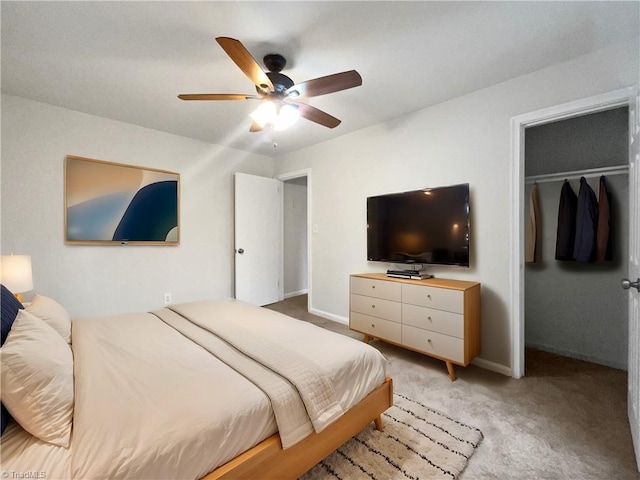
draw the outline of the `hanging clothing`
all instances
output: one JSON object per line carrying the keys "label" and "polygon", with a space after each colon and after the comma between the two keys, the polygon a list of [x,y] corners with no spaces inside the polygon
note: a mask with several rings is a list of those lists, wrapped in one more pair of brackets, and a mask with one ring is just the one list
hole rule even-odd
{"label": "hanging clothing", "polygon": [[558,214],[555,260],[569,261],[574,259],[573,253],[575,242],[576,223],[577,201],[577,197],[572,188],[569,182],[565,179],[561,191]]}
{"label": "hanging clothing", "polygon": [[612,247],[610,239],[611,235],[610,220],[611,215],[610,208],[610,193],[607,188],[605,176],[601,176],[599,184],[598,211],[597,231],[596,250],[596,261],[612,261]]}
{"label": "hanging clothing", "polygon": [[526,250],[525,257],[526,263],[537,263],[541,256],[540,253],[540,245],[538,240],[540,229],[540,221],[538,195],[538,188],[537,184],[533,184],[530,190],[529,197],[529,217],[527,225]]}
{"label": "hanging clothing", "polygon": [[598,216],[598,202],[594,192],[584,177],[581,177],[576,216],[576,226],[575,241],[573,255],[575,260],[581,262],[591,262],[595,259],[596,241],[596,231]]}

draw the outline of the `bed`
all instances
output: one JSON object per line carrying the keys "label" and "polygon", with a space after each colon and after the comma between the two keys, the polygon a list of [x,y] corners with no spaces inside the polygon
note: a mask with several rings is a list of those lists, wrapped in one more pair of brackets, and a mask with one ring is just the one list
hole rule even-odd
{"label": "bed", "polygon": [[[186,303],[155,311],[98,318],[74,319],[67,349],[72,353],[73,398],[66,436],[48,438],[40,434],[38,427],[51,436],[49,421],[65,424],[62,417],[48,416],[39,427],[28,424],[40,411],[33,405],[28,417],[22,412],[25,395],[15,384],[22,373],[9,380],[11,359],[32,347],[34,355],[57,350],[66,359],[67,351],[57,342],[55,348],[32,345],[33,330],[38,328],[51,337],[52,331],[62,339],[67,332],[50,322],[55,315],[44,315],[41,297],[18,314],[2,348],[2,403],[15,418],[2,434],[1,471],[43,474],[48,478],[170,478],[201,479],[262,478],[295,479],[373,421],[381,429],[380,415],[392,404],[392,381],[386,377],[386,360],[376,349],[358,341],[269,310],[232,300]],[[55,327],[47,331],[42,325]]]}

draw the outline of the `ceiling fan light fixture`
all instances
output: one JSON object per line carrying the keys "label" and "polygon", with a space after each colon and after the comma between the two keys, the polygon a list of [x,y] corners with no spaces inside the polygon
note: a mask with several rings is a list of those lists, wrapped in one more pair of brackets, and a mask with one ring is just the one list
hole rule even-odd
{"label": "ceiling fan light fixture", "polygon": [[269,123],[273,123],[274,120],[277,116],[277,109],[275,104],[271,101],[263,101],[260,105],[255,111],[250,114],[251,119],[262,128]]}
{"label": "ceiling fan light fixture", "polygon": [[296,105],[289,104],[285,104],[281,106],[280,111],[272,123],[274,130],[279,131],[286,130],[297,122],[300,117],[300,113]]}
{"label": "ceiling fan light fixture", "polygon": [[296,105],[288,104],[283,104],[278,106],[272,101],[267,100],[263,102],[255,111],[250,114],[251,119],[262,128],[269,124],[277,131],[282,131],[287,129],[297,122],[300,117],[300,113]]}

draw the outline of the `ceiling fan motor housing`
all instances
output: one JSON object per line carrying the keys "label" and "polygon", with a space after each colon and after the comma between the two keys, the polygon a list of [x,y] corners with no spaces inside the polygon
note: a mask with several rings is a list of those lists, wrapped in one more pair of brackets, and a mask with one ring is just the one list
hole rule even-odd
{"label": "ceiling fan motor housing", "polygon": [[294,85],[294,82],[287,76],[278,72],[267,72],[266,74],[271,81],[274,87],[276,93],[280,93],[284,94],[285,91]]}
{"label": "ceiling fan motor housing", "polygon": [[264,64],[269,72],[279,72],[283,70],[286,65],[286,59],[282,55],[278,54],[268,54],[263,57]]}
{"label": "ceiling fan motor housing", "polygon": [[287,76],[279,72],[286,66],[286,60],[281,54],[268,54],[263,57],[264,63],[268,71],[266,74],[271,81],[275,89],[275,93],[282,94],[295,83]]}

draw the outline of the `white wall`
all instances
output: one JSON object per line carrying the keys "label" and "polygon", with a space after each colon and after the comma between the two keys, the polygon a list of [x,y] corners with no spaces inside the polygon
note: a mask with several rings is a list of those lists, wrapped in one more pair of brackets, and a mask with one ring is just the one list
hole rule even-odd
{"label": "white wall", "polygon": [[472,264],[470,269],[434,268],[430,271],[437,276],[478,281],[482,283],[481,358],[488,365],[506,372],[511,368],[510,241],[510,204],[515,201],[510,192],[510,120],[513,116],[632,85],[638,81],[638,45],[629,43],[602,50],[396,119],[390,122],[364,129],[283,157],[276,164],[277,174],[308,168],[313,169],[312,216],[308,221],[318,225],[318,233],[312,235],[312,311],[346,320],[348,313],[348,278],[351,273],[386,270],[389,264],[366,262],[365,200],[367,195],[468,182],[471,188],[471,246]]}
{"label": "white wall", "polygon": [[[233,295],[233,175],[236,171],[272,177],[274,168],[272,159],[124,123],[110,120],[3,94],[2,98],[1,233],[1,254],[16,253],[32,255],[35,292],[54,298],[66,307],[73,316],[89,316],[131,311],[143,311],[162,307],[163,292],[172,292],[174,302],[227,297]],[[73,246],[64,244],[63,222],[64,183],[63,172],[64,158],[67,154],[175,171],[181,174],[180,246]]]}

